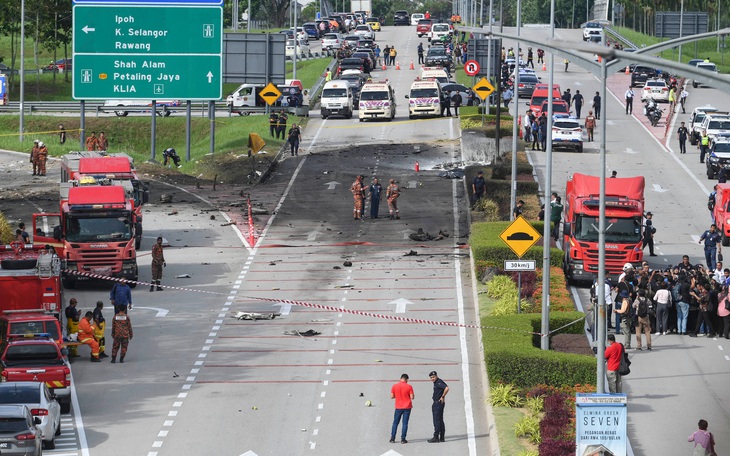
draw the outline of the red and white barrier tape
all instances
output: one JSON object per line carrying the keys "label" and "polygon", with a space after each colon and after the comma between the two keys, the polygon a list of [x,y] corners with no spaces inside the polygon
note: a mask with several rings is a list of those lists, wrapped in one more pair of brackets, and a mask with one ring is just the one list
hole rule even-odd
{"label": "red and white barrier tape", "polygon": [[253,219],[252,214],[252,207],[250,197],[247,197],[248,220],[249,236],[249,244],[251,248],[255,247],[256,241],[255,231]]}
{"label": "red and white barrier tape", "polygon": [[[461,324],[453,322],[447,322],[396,316],[356,310],[295,300],[249,296],[244,295],[237,297],[251,300],[294,305],[296,306],[327,311],[344,313],[354,315],[376,318],[409,323],[439,326],[456,327],[461,327],[473,329],[485,329],[505,331],[543,336],[541,332],[523,331],[515,329],[482,325]],[[152,286],[151,283],[130,280],[97,274],[75,271],[64,270],[65,273],[98,279],[119,282],[125,281],[125,282]],[[192,292],[215,295],[228,296],[229,294],[225,293],[164,285],[155,285],[160,286],[166,289]],[[586,317],[582,317],[549,332],[549,334],[552,334],[585,318]]]}

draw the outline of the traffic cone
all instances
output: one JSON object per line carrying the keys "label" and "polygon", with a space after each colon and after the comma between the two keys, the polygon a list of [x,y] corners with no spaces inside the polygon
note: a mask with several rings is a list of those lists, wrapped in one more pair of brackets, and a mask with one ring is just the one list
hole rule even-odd
{"label": "traffic cone", "polygon": [[547,67],[546,69],[546,64],[547,63],[543,62],[542,69],[542,71],[546,71]]}
{"label": "traffic cone", "polygon": [[410,62],[410,68],[408,69],[413,70],[415,69],[414,66],[412,59]]}
{"label": "traffic cone", "polygon": [[387,69],[386,66],[385,61],[384,61],[382,66],[382,70],[385,71]]}
{"label": "traffic cone", "polygon": [[400,70],[400,68],[399,61],[396,61],[396,68],[394,69],[399,70]]}
{"label": "traffic cone", "polygon": [[630,67],[627,65],[625,69],[625,74],[628,75],[630,74]]}

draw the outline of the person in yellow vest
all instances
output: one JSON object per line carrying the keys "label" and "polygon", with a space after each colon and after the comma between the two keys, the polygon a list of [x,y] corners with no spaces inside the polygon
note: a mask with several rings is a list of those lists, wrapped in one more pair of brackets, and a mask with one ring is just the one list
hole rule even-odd
{"label": "person in yellow vest", "polygon": [[325,81],[328,82],[332,80],[332,73],[329,67],[327,69],[326,67],[325,77]]}
{"label": "person in yellow vest", "polygon": [[709,146],[709,138],[707,135],[707,131],[703,129],[702,135],[700,139],[700,163],[704,163],[706,153],[707,153]]}
{"label": "person in yellow vest", "polygon": [[94,335],[98,341],[99,345],[99,358],[105,358],[109,356],[105,352],[105,319],[102,313],[102,310],[104,305],[103,301],[97,301],[96,306],[93,312],[94,328],[95,326]]}
{"label": "person in yellow vest", "polygon": [[[77,308],[77,298],[71,298],[69,304],[65,309],[66,323],[67,335],[76,334],[78,333],[78,328],[79,324],[80,314]],[[69,347],[69,357],[78,357],[78,350],[77,346]]]}
{"label": "person in yellow vest", "polygon": [[99,345],[94,335],[96,328],[92,321],[93,317],[93,313],[91,311],[87,311],[84,317],[80,320],[78,330],[78,338],[80,343],[91,346],[91,362],[100,362],[101,360],[99,356]]}
{"label": "person in yellow vest", "polygon": [[390,59],[390,65],[395,65],[396,61],[397,52],[394,46],[390,49],[389,53]]}

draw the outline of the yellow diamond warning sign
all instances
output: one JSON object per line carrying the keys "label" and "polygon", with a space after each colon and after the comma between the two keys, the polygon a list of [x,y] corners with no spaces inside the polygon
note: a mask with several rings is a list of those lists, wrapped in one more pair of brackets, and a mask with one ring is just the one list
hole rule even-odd
{"label": "yellow diamond warning sign", "polygon": [[273,105],[282,95],[281,91],[272,83],[270,83],[261,91],[260,96],[269,106]]}
{"label": "yellow diamond warning sign", "polygon": [[477,95],[483,100],[485,100],[494,92],[494,88],[486,78],[482,77],[472,88]]}
{"label": "yellow diamond warning sign", "polygon": [[510,224],[499,236],[515,254],[520,258],[541,238],[540,234],[524,217],[520,216]]}

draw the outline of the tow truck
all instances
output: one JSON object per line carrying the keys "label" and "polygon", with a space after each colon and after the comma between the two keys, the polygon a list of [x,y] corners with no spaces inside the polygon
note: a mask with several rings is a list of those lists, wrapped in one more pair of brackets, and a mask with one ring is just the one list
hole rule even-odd
{"label": "tow truck", "polygon": [[46,243],[53,246],[63,263],[62,284],[67,288],[74,288],[77,282],[92,280],[94,275],[121,278],[133,281],[129,287],[135,287],[138,274],[135,243],[136,230],[133,200],[128,198],[124,187],[120,185],[111,185],[77,186],[72,183],[62,183],[60,187],[61,197],[59,213],[38,213],[33,215],[34,242]]}

